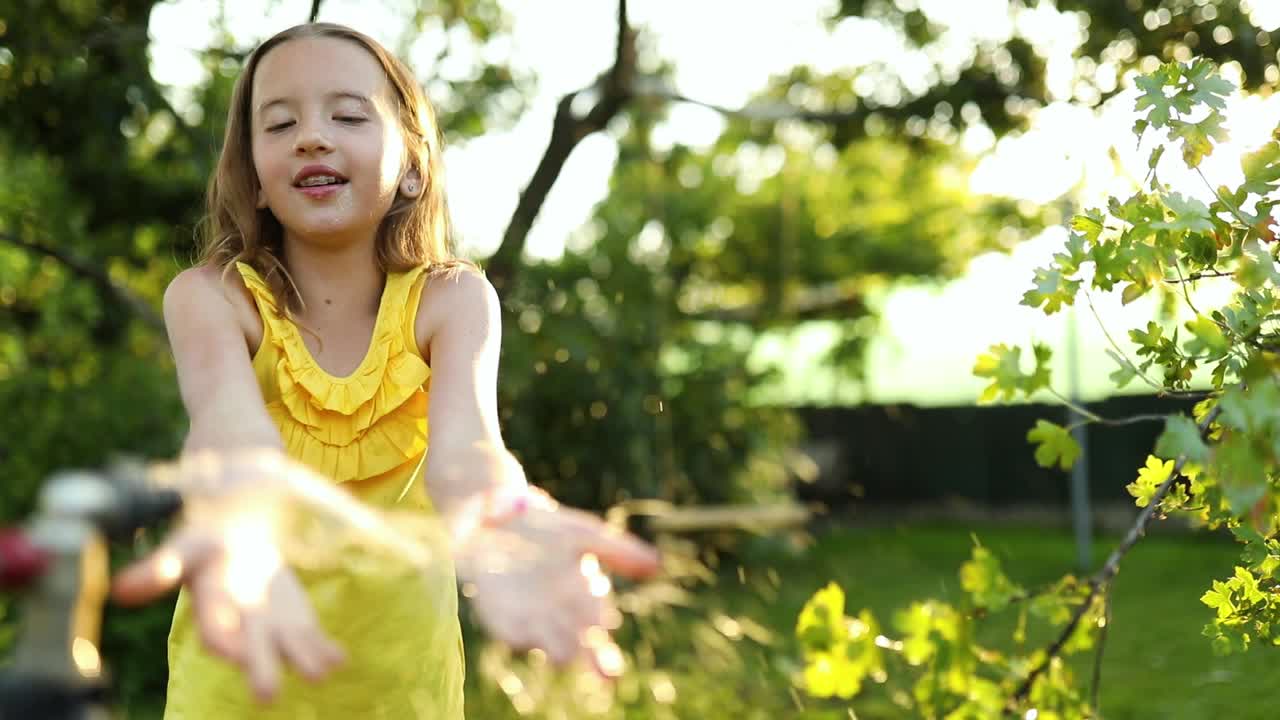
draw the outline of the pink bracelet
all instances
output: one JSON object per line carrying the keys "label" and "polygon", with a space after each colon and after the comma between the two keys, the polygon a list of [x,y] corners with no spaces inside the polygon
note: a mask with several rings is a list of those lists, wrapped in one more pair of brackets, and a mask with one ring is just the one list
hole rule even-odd
{"label": "pink bracelet", "polygon": [[518,492],[507,489],[493,491],[485,501],[486,510],[483,517],[482,524],[488,527],[497,527],[525,514],[536,505],[544,509],[554,508],[557,504],[545,492],[535,487],[524,485]]}
{"label": "pink bracelet", "polygon": [[501,526],[526,513],[530,506],[528,492],[524,489],[515,494],[509,489],[491,491],[484,504],[485,507],[481,521],[484,526],[491,527]]}

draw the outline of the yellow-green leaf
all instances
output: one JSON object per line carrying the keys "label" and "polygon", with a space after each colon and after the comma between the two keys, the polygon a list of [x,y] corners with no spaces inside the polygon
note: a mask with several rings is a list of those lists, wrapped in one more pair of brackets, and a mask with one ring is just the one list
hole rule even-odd
{"label": "yellow-green leaf", "polygon": [[1121,297],[1123,305],[1127,305],[1144,295],[1150,288],[1150,286],[1137,283],[1130,283],[1124,287]]}
{"label": "yellow-green leaf", "polygon": [[1057,465],[1064,470],[1069,470],[1080,454],[1081,448],[1067,429],[1059,425],[1040,419],[1027,436],[1028,442],[1037,444],[1035,458],[1038,465],[1047,468]]}
{"label": "yellow-green leaf", "polygon": [[1149,505],[1159,487],[1170,477],[1175,464],[1173,460],[1163,461],[1153,455],[1149,455],[1143,468],[1139,468],[1137,480],[1127,486],[1126,490],[1135,498],[1137,507],[1145,507]]}

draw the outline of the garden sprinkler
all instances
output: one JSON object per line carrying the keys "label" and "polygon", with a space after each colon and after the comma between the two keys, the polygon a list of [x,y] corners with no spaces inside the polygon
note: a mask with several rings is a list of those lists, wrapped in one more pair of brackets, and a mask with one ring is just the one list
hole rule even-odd
{"label": "garden sprinkler", "polygon": [[109,583],[108,540],[127,539],[141,529],[173,517],[183,504],[177,491],[147,487],[142,466],[122,463],[106,473],[73,471],[56,474],[47,481],[41,491],[35,516],[23,527],[0,530],[0,589],[18,594],[21,599],[21,625],[11,661],[0,674],[0,720],[105,720],[108,716],[107,703],[108,685],[99,651],[102,612]]}

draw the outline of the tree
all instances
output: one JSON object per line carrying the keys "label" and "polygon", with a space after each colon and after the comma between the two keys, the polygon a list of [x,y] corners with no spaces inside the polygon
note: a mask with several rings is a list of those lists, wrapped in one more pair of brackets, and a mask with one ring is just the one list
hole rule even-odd
{"label": "tree", "polygon": [[[1244,547],[1232,577],[1214,581],[1200,600],[1208,607],[1204,632],[1215,652],[1228,653],[1280,643],[1276,630],[1280,561],[1277,518],[1280,378],[1276,372],[1278,280],[1273,208],[1280,203],[1280,139],[1274,138],[1242,160],[1244,181],[1236,187],[1216,186],[1200,171],[1212,202],[1182,196],[1160,181],[1157,171],[1168,147],[1180,149],[1182,162],[1194,170],[1225,136],[1224,98],[1234,90],[1205,59],[1184,64],[1170,63],[1139,79],[1137,138],[1160,137],[1150,157],[1150,172],[1141,191],[1075,217],[1065,247],[1037,276],[1021,302],[1050,314],[1093,291],[1121,290],[1126,303],[1149,292],[1161,292],[1184,304],[1191,320],[1163,319],[1129,331],[1137,360],[1116,345],[1118,386],[1139,378],[1165,393],[1188,393],[1196,368],[1211,368],[1212,388],[1195,407],[1194,416],[1172,415],[1136,480],[1126,486],[1142,512],[1099,570],[1085,578],[1069,576],[1031,591],[1006,578],[995,556],[979,544],[958,573],[967,598],[962,608],[931,600],[911,604],[895,623],[901,639],[886,639],[869,613],[845,619],[843,593],[834,584],[815,595],[798,620],[797,631],[807,657],[804,685],[819,696],[855,697],[868,674],[885,672],[886,656],[899,656],[918,676],[913,685],[914,711],[924,717],[996,718],[1011,713],[1067,718],[1097,717],[1100,664],[1108,625],[1108,596],[1121,563],[1155,517],[1180,516],[1206,530],[1228,530]],[[978,360],[974,373],[991,380],[988,397],[1019,398],[1051,385],[1048,348],[1034,346],[1034,368],[1026,371],[1019,349],[1000,345]],[[1055,629],[1048,644],[1030,651],[985,648],[975,640],[978,625],[989,615],[1013,609],[1022,614],[1016,632],[1025,638],[1028,616]],[[1069,468],[1080,453],[1068,429],[1042,419],[1028,435],[1041,465]],[[1187,286],[1214,281],[1235,283],[1232,300],[1219,309],[1199,308]],[[1063,657],[1092,650],[1096,654],[1091,690],[1074,677]],[[1119,423],[1082,411],[1085,423]]]}

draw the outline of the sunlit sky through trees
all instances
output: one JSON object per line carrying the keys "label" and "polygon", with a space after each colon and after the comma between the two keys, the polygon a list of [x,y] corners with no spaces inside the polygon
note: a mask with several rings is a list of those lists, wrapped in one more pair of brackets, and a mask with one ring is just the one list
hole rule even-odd
{"label": "sunlit sky through trees", "polygon": [[[815,323],[762,343],[756,357],[763,363],[787,357],[788,378],[766,399],[825,404],[863,401],[944,404],[973,402],[984,384],[969,373],[977,355],[993,343],[1025,344],[1034,338],[1055,347],[1055,387],[1071,394],[1066,361],[1071,326],[1076,327],[1080,361],[1079,395],[1089,399],[1107,395],[1114,363],[1105,353],[1107,339],[1087,305],[1051,317],[1017,304],[1033,273],[1062,243],[1066,231],[1054,227],[1008,253],[975,257],[963,277],[944,284],[894,287],[881,296],[882,334],[871,346],[864,389],[816,363],[832,333]],[[1075,72],[1091,73],[1098,88],[1131,86],[1108,62],[1079,64],[1070,56],[1082,38],[1079,19],[1047,7],[1010,14],[1006,0],[908,0],[949,29],[933,59],[960,65],[969,58],[975,43],[1003,41],[1017,28],[1048,58],[1048,84],[1055,102],[1037,113],[1029,131],[997,141],[980,125],[950,139],[981,160],[969,180],[971,191],[1008,196],[1070,212],[1102,203],[1109,194],[1129,195],[1146,174],[1150,144],[1138,148],[1132,135],[1134,94],[1125,91],[1096,110],[1090,107],[1091,86],[1074,84]],[[771,76],[804,63],[823,73],[890,57],[906,86],[924,85],[931,62],[876,22],[852,17],[829,29],[821,18],[831,13],[831,0],[747,3],[730,0],[650,0],[628,4],[632,23],[649,34],[658,58],[675,64],[674,86],[684,95],[726,107],[744,106]],[[512,33],[474,52],[532,70],[537,82],[527,110],[515,126],[454,145],[448,152],[450,198],[464,253],[481,258],[495,249],[522,189],[544,151],[558,98],[589,84],[613,62],[617,3],[594,0],[503,0],[513,22]],[[193,51],[213,45],[220,11],[238,46],[246,47],[307,17],[309,0],[210,3],[203,0],[174,0],[157,6],[151,21],[153,72],[180,111],[192,104],[183,89],[199,82],[205,71]],[[609,134],[594,134],[574,150],[529,237],[530,255],[555,258],[605,194],[617,149]],[[465,72],[465,68],[433,65],[443,34],[428,30],[407,43],[407,1],[325,0],[320,19],[349,24],[404,52],[421,78]],[[1231,138],[1201,168],[1213,184],[1238,182],[1240,153],[1261,143],[1280,122],[1280,100],[1236,97],[1226,111]],[[724,126],[719,113],[693,105],[675,105],[655,134],[655,145],[707,146]],[[1151,318],[1154,296],[1122,308],[1117,292],[1093,295],[1093,303],[1110,334],[1127,348],[1126,330]],[[1182,192],[1209,201],[1212,192],[1169,152],[1160,168],[1160,178]],[[1280,28],[1280,2],[1255,2],[1251,17],[1262,29]],[[1209,305],[1226,297],[1207,283],[1198,291]],[[860,95],[875,95],[882,87],[854,87]],[[1144,20],[1149,24],[1169,21],[1153,11]],[[1273,63],[1266,79],[1275,84],[1280,74]],[[1231,80],[1240,69],[1227,64],[1222,73]]]}

